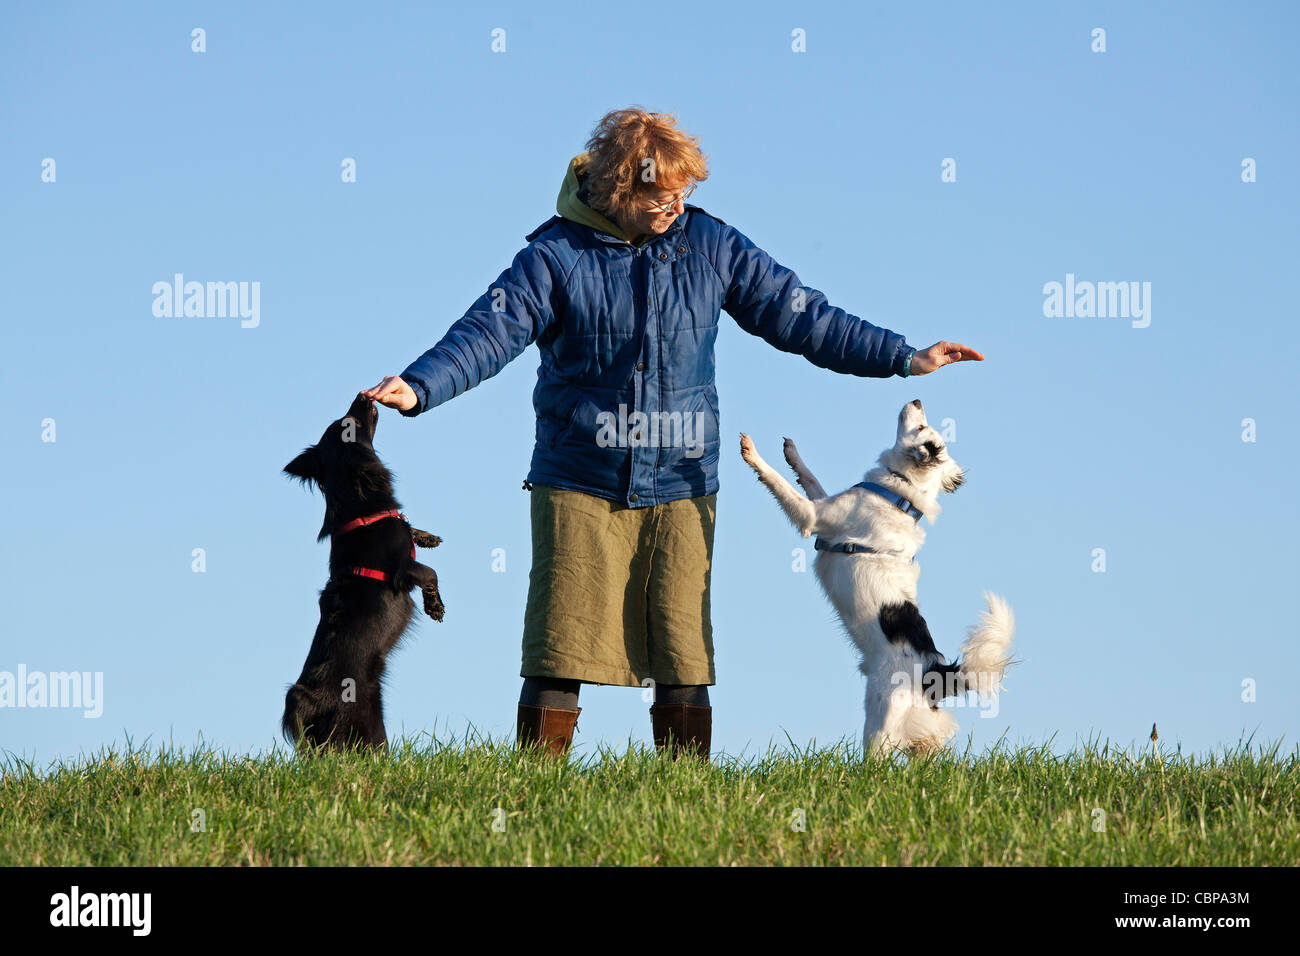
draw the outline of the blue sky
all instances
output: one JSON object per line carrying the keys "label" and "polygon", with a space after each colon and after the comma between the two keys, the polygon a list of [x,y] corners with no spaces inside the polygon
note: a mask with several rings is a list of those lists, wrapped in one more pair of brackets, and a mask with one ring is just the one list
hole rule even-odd
{"label": "blue sky", "polygon": [[[1296,377],[1290,370],[1299,211],[1297,9],[1291,4],[884,5],[751,3],[694,7],[680,26],[633,5],[506,6],[181,4],[7,6],[0,24],[0,158],[4,481],[0,670],[102,672],[103,711],[0,707],[0,749],[44,762],[126,740],[259,751],[276,745],[284,690],[299,672],[315,626],[327,546],[314,542],[324,505],[279,470],[362,390],[430,348],[551,213],[564,170],[604,111],[633,104],[675,113],[706,149],[713,173],[692,200],[734,225],[834,303],[923,347],[943,337],[980,348],[988,359],[907,381],[840,377],[745,334],[725,315],[716,353],[723,437],[747,430],[772,462],[788,434],[829,490],[850,486],[891,440],[899,406],[915,397],[956,428],[951,450],[971,479],[947,504],[922,554],[921,605],[941,650],[954,653],[987,588],[1007,596],[1017,615],[1019,657],[995,719],[957,711],[978,749],[1001,738],[1068,750],[1090,736],[1131,744],[1159,723],[1161,743],[1203,753],[1248,737],[1295,746],[1297,645]],[[414,420],[383,411],[375,446],[395,473],[406,514],[446,542],[433,556],[449,610],[442,626],[423,619],[390,662],[389,734],[512,734],[530,553],[527,493],[537,351],[531,348],[491,381]],[[860,738],[863,679],[812,574],[790,570],[799,539],[732,449],[722,462],[713,581],[715,748],[731,754]],[[260,320],[155,317],[152,286],[180,272],[190,280],[259,282]],[[1151,283],[1150,321],[1044,316],[1044,286],[1080,280]],[[578,751],[650,740],[647,706],[634,689],[586,688]],[[343,159],[356,159],[357,182],[340,182]],[[193,28],[206,30],[206,53],[191,52]],[[505,29],[506,52],[492,53],[492,29]],[[205,549],[206,572],[191,571],[193,548]],[[956,182],[940,181],[944,159],[956,160]],[[1242,182],[1243,159],[1255,160],[1257,182]],[[1094,28],[1106,30],[1106,52],[1092,52]]]}

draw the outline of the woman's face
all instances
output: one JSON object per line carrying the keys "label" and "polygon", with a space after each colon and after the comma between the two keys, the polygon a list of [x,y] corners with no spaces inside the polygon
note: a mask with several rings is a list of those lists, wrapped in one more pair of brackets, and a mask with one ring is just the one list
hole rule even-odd
{"label": "woman's face", "polygon": [[[626,225],[633,227],[629,231],[633,236],[650,235],[660,235],[670,228],[678,216],[684,212],[684,200],[679,198],[688,184],[682,183],[664,186],[657,184],[639,198],[638,209],[633,220]],[[651,203],[672,203],[666,212],[651,208]]]}

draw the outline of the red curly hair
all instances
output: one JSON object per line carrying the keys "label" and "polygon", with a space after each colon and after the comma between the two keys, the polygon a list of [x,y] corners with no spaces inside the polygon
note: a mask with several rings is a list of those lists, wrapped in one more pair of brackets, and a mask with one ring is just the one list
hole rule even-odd
{"label": "red curly hair", "polygon": [[690,183],[704,181],[708,176],[707,160],[699,147],[699,139],[677,129],[677,116],[632,107],[608,112],[598,123],[586,145],[589,158],[582,172],[583,190],[589,206],[608,215],[630,217],[635,214],[645,195],[658,187],[680,190]]}

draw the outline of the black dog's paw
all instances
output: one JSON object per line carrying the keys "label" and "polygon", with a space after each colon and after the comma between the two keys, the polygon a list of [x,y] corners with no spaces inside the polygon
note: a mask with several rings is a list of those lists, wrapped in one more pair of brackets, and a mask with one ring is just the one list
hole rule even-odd
{"label": "black dog's paw", "polygon": [[441,622],[444,617],[445,607],[436,586],[422,588],[423,600],[423,607],[426,614],[435,621]]}
{"label": "black dog's paw", "polygon": [[433,548],[438,546],[441,542],[441,538],[428,532],[412,528],[411,533],[413,542],[419,547],[424,548]]}

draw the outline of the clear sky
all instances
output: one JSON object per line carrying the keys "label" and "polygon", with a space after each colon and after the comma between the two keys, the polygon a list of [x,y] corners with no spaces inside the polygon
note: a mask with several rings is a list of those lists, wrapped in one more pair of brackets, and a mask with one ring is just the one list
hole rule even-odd
{"label": "clear sky", "polygon": [[[674,113],[701,139],[713,173],[691,200],[734,225],[834,303],[923,347],[943,337],[982,349],[989,358],[912,380],[839,377],[745,334],[724,314],[716,354],[724,441],[713,580],[715,748],[734,754],[860,738],[863,678],[812,573],[792,571],[792,549],[806,546],[740,460],[736,435],[747,430],[771,462],[788,434],[829,490],[852,485],[891,441],[898,408],[920,396],[933,422],[952,418],[952,454],[969,472],[921,552],[920,604],[941,650],[953,655],[987,588],[1007,596],[1018,616],[1017,655],[997,717],[957,711],[978,749],[1005,738],[1068,750],[1089,737],[1142,743],[1156,721],[1162,744],[1204,753],[1249,736],[1294,747],[1300,719],[1297,691],[1297,404],[1293,366],[1300,136],[1295,4],[795,4],[748,2],[649,13],[645,5],[22,4],[0,13],[0,276],[4,466],[0,672],[102,672],[102,710],[0,708],[0,749],[45,761],[126,741],[260,751],[276,745],[284,691],[300,670],[315,626],[328,546],[315,542],[324,504],[279,471],[363,390],[430,348],[550,215],[566,165],[605,110],[634,104]],[[525,476],[532,448],[535,348],[494,378],[415,420],[383,409],[376,441],[411,520],[445,539],[431,557],[448,607],[445,624],[421,620],[390,663],[389,734],[513,734],[530,544]],[[261,284],[258,320],[155,316],[154,286],[174,277]],[[578,752],[650,740],[647,706],[634,689],[585,689]],[[1045,316],[1045,285],[1071,281],[1151,283],[1146,318]]]}

